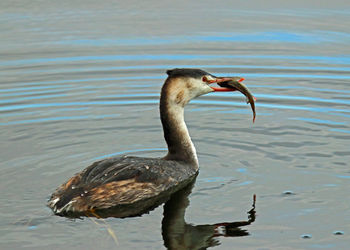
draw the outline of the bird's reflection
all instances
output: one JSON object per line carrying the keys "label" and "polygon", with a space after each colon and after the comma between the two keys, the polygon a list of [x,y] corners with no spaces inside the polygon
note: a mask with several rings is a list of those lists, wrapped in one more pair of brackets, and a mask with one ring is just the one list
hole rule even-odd
{"label": "bird's reflection", "polygon": [[248,213],[248,218],[246,221],[224,222],[214,224],[196,225],[192,225],[185,222],[185,211],[189,204],[189,200],[188,197],[191,192],[194,185],[194,181],[183,189],[174,194],[171,198],[164,206],[164,215],[162,223],[162,233],[165,246],[169,249],[204,249],[219,245],[220,243],[218,239],[219,236],[230,237],[248,236],[250,232],[240,227],[252,224],[255,220],[255,196],[254,194],[252,209]]}

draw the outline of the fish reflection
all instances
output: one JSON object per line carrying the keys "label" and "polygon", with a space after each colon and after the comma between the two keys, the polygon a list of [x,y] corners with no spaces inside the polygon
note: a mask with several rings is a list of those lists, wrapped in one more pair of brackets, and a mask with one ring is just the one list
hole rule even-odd
{"label": "fish reflection", "polygon": [[222,236],[227,237],[237,237],[250,235],[248,231],[240,227],[249,225],[255,221],[255,194],[254,196],[252,208],[248,213],[248,218],[246,221],[224,222],[214,224],[194,225],[185,222],[185,211],[189,204],[190,203],[188,197],[191,192],[194,185],[194,181],[185,188],[174,194],[170,200],[164,205],[164,215],[162,223],[162,232],[165,248],[178,250],[185,249],[204,249],[215,246],[220,245],[218,237]]}

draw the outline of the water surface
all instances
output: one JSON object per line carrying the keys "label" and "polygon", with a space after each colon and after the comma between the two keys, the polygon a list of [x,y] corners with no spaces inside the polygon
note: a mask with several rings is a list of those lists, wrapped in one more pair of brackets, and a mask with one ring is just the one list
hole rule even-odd
{"label": "water surface", "polygon": [[[0,141],[0,212],[0,249],[111,249],[164,249],[162,233],[163,205],[141,217],[122,219],[111,218],[95,222],[89,219],[73,220],[55,216],[45,205],[50,193],[72,175],[98,159],[124,154],[155,157],[166,153],[158,111],[159,92],[167,69],[177,67],[197,67],[219,76],[238,75],[246,78],[246,83],[258,99],[256,123],[252,124],[252,113],[243,96],[238,93],[214,93],[193,100],[186,110],[186,120],[198,153],[201,170],[191,194],[185,216],[185,222],[199,225],[246,220],[252,201],[253,194],[257,194],[256,221],[244,228],[251,235],[244,237],[218,237],[219,249],[318,249],[346,249],[350,241],[350,214],[348,192],[350,185],[350,86],[350,6],[346,1],[316,2],[289,1],[285,3],[256,1],[245,4],[241,3],[204,1],[200,3],[183,1],[144,2],[130,1],[123,3],[87,1],[6,1],[0,2]],[[113,239],[109,230],[114,232],[118,240]]]}

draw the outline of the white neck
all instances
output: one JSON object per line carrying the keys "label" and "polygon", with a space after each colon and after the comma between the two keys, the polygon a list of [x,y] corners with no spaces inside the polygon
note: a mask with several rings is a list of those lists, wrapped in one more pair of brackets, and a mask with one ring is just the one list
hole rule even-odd
{"label": "white neck", "polygon": [[186,125],[184,119],[184,107],[185,103],[178,103],[173,101],[173,98],[169,97],[170,93],[163,89],[162,91],[160,103],[160,112],[162,124],[163,125],[164,137],[167,143],[168,147],[168,153],[163,159],[170,160],[174,160],[183,161],[194,165],[198,168],[198,160],[195,148],[192,142]]}

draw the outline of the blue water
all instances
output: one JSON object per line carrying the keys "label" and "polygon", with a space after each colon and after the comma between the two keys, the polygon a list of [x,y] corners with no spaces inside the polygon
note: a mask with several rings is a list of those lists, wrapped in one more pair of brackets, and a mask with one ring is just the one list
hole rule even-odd
{"label": "blue water", "polygon": [[[200,172],[192,192],[188,197],[189,205],[186,209],[185,222],[194,226],[247,220],[247,212],[251,209],[253,193],[257,196],[255,221],[243,227],[250,235],[243,237],[213,237],[206,246],[221,249],[347,249],[350,241],[350,214],[348,194],[350,187],[350,87],[350,5],[344,1],[320,2],[283,1],[262,2],[257,0],[248,2],[212,1],[141,2],[129,1],[123,3],[78,1],[49,2],[37,0],[26,3],[6,0],[0,3],[0,160],[0,249],[164,249],[166,244],[162,232],[163,205],[141,217],[122,219],[110,218],[103,220],[73,220],[56,216],[46,207],[46,201],[55,188],[82,169],[97,160],[124,154],[155,157],[164,155],[166,151],[158,111],[159,92],[168,69],[179,67],[201,68],[217,76],[241,76],[256,97],[257,118],[253,124],[251,110],[240,93],[213,93],[194,100],[187,107],[185,117],[199,156]],[[188,227],[187,239],[196,239],[197,248],[201,239],[195,227]],[[184,250],[186,242],[181,242]]]}

